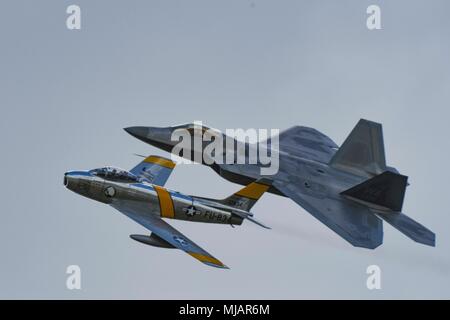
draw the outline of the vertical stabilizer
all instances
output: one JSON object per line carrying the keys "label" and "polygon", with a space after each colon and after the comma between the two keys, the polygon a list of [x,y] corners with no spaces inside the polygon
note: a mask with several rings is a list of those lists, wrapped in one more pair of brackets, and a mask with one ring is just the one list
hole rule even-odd
{"label": "vertical stabilizer", "polygon": [[386,171],[386,164],[382,128],[381,124],[366,120],[361,119],[354,128],[345,141],[330,161],[330,166],[343,170],[355,173],[363,173],[371,175],[376,175]]}
{"label": "vertical stabilizer", "polygon": [[253,206],[260,198],[271,186],[271,181],[268,179],[262,178],[251,183],[232,195],[227,198],[219,201],[222,203],[229,206],[234,207],[241,210],[249,211]]}

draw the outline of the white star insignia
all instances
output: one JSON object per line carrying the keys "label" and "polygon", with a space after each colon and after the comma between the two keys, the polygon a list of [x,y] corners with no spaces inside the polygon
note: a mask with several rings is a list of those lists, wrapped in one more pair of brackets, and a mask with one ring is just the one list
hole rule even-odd
{"label": "white star insignia", "polygon": [[184,211],[186,215],[190,216],[194,216],[196,214],[197,210],[194,206],[189,206],[188,208],[184,208]]}

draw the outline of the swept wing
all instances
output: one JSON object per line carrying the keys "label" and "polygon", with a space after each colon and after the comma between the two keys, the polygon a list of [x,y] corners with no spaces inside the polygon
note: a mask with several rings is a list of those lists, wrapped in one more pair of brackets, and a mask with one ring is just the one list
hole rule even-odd
{"label": "swept wing", "polygon": [[146,228],[171,245],[184,251],[201,262],[210,266],[221,268],[229,268],[220,261],[211,255],[163,220],[149,211],[142,203],[134,201],[124,201],[116,200],[110,205]]}
{"label": "swept wing", "polygon": [[354,246],[373,249],[382,244],[383,234],[382,221],[377,217],[366,207],[343,197],[336,199],[324,196],[320,198],[305,194],[300,186],[290,183],[274,182],[274,186],[280,191],[301,206],[312,215],[323,223]]}
{"label": "swept wing", "polygon": [[279,147],[280,151],[288,153],[292,155],[318,161],[324,163],[328,163],[335,153],[338,146],[327,136],[315,129],[302,126],[295,126],[283,131],[279,135]]}

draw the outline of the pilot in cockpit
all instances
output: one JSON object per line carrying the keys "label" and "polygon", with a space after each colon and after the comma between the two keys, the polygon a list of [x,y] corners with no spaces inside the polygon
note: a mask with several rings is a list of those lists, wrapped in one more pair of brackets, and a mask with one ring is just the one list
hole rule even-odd
{"label": "pilot in cockpit", "polygon": [[94,169],[90,171],[91,174],[108,180],[120,182],[126,182],[130,183],[135,182],[139,182],[139,178],[131,173],[125,170],[119,168],[111,167],[104,167],[102,168]]}

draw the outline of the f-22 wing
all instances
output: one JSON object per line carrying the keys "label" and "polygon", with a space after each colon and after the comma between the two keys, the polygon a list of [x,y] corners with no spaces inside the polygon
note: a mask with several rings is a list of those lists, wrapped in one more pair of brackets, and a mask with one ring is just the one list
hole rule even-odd
{"label": "f-22 wing", "polygon": [[383,232],[382,221],[366,207],[350,200],[343,198],[338,200],[328,197],[318,198],[304,193],[301,185],[276,181],[273,185],[280,191],[302,207],[312,215],[354,246],[373,249],[382,244],[383,238]]}

